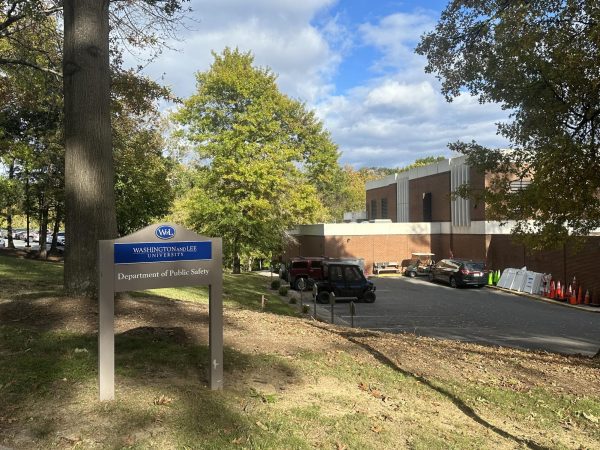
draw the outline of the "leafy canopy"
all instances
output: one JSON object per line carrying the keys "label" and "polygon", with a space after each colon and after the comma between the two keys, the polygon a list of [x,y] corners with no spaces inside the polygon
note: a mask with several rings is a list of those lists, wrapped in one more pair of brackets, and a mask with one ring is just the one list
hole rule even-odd
{"label": "leafy canopy", "polygon": [[[536,247],[549,247],[568,239],[569,235],[585,235],[600,225],[600,161],[598,157],[600,133],[600,6],[596,0],[549,0],[515,1],[455,0],[448,5],[434,31],[423,36],[416,51],[428,58],[427,72],[435,73],[442,81],[442,91],[450,101],[464,91],[478,96],[481,102],[497,102],[510,111],[512,121],[498,125],[498,132],[511,142],[511,151],[505,152],[485,148],[475,143],[454,142],[450,148],[468,155],[470,164],[494,174],[489,187],[483,194],[488,206],[486,213],[491,220],[517,219],[518,224],[514,232]],[[524,188],[516,188],[515,180],[525,180]]]}
{"label": "leafy canopy", "polygon": [[337,163],[337,149],[312,112],[307,111],[303,104],[284,95],[277,88],[276,75],[266,68],[254,67],[252,54],[226,48],[221,54],[213,53],[214,61],[209,71],[197,73],[197,92],[185,101],[183,106],[173,117],[182,126],[180,135],[192,143],[201,161],[196,173],[194,187],[178,203],[179,214],[183,215],[186,222],[200,232],[224,237],[226,255],[234,262],[234,270],[242,256],[259,250],[266,254],[281,249],[288,229],[297,224],[312,222],[327,215],[319,199],[318,189],[328,185],[330,168],[342,172]]}

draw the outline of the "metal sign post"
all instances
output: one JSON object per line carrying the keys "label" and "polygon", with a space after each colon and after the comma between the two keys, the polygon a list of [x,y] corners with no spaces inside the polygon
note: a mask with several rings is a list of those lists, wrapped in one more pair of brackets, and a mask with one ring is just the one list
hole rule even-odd
{"label": "metal sign post", "polygon": [[306,288],[306,282],[304,278],[300,278],[297,282],[297,288],[300,292],[300,301],[299,310],[302,311],[303,305],[303,292]]}
{"label": "metal sign post", "polygon": [[222,242],[221,238],[210,238],[199,235],[176,224],[167,223],[149,226],[132,234],[119,239],[99,241],[99,400],[114,400],[114,293],[118,292],[170,287],[207,285],[209,289],[209,351],[210,357],[209,384],[211,390],[223,389],[223,363]]}

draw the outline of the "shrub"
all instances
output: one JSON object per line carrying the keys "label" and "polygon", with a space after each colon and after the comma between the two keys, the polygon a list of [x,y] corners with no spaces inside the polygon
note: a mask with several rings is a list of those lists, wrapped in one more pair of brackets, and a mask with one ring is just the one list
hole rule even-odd
{"label": "shrub", "polygon": [[288,288],[285,286],[280,286],[279,289],[279,295],[284,296],[286,296],[288,292]]}
{"label": "shrub", "polygon": [[310,306],[308,305],[303,305],[302,310],[302,311],[304,314],[308,314],[310,310]]}
{"label": "shrub", "polygon": [[276,290],[280,289],[281,285],[281,281],[278,279],[276,279],[271,281],[271,288],[272,290]]}

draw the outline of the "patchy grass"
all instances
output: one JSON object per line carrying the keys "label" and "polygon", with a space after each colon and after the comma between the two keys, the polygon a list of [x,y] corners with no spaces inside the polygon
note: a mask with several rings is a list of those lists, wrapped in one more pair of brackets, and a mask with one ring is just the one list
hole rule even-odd
{"label": "patchy grass", "polygon": [[[225,275],[225,318],[224,391],[208,390],[207,291],[201,288],[162,289],[135,293],[116,302],[116,402],[97,402],[97,362],[96,311],[94,303],[52,294],[60,291],[61,265],[0,257],[0,318],[0,444],[16,449],[45,448],[210,449],[432,449],[595,448],[600,439],[599,365],[589,359],[494,348],[424,338],[344,329],[301,319],[269,288],[271,279],[252,274]],[[267,296],[266,310],[261,310],[261,295]]]}
{"label": "patchy grass", "polygon": [[42,261],[17,258],[0,254],[0,300],[5,299],[12,298],[16,296],[20,298],[40,298],[50,296],[61,295],[63,291],[63,264]]}
{"label": "patchy grass", "polygon": [[[255,311],[262,311],[261,304],[261,297],[265,296],[267,301],[264,311],[282,315],[296,315],[294,311],[279,300],[277,292],[269,290],[270,278],[261,276],[251,273],[234,274],[224,273],[223,277],[224,287],[223,285],[224,307],[243,309]],[[139,297],[150,295],[171,299],[194,302],[208,305],[208,287],[185,287],[183,288],[171,288],[153,289],[132,294]]]}

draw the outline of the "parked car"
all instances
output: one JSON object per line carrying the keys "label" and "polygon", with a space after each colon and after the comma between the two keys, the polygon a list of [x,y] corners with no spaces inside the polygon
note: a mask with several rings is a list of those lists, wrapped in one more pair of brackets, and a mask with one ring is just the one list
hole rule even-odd
{"label": "parked car", "polygon": [[22,233],[26,233],[26,229],[18,228],[13,228],[12,231],[12,235],[13,239],[21,239],[17,236],[20,235]]}
{"label": "parked car", "polygon": [[287,268],[282,271],[282,278],[290,283],[291,289],[298,289],[298,284],[300,279],[304,279],[305,285],[307,288],[311,288],[314,281],[322,279],[322,266],[324,259],[323,257],[297,257],[290,260],[287,266]]}
{"label": "parked car", "polygon": [[433,258],[435,255],[432,253],[427,253],[413,252],[411,260],[405,265],[403,260],[403,274],[413,278],[419,276],[428,276],[434,263]]}
{"label": "parked car", "polygon": [[375,292],[376,288],[372,281],[367,280],[360,265],[346,261],[324,261],[322,265],[322,280],[314,282],[313,295],[318,303],[329,303],[332,292],[337,298],[348,299],[355,299],[369,303],[373,303],[376,298]]}
{"label": "parked car", "polygon": [[36,232],[30,230],[28,235],[26,228],[25,230],[22,230],[17,233],[16,234],[16,239],[23,240],[23,241],[27,240],[27,236],[29,236],[29,242],[34,242],[39,239],[39,234]]}
{"label": "parked car", "polygon": [[57,235],[57,244],[63,246],[64,246],[66,241],[65,238],[65,233],[63,232],[58,232]]}
{"label": "parked car", "polygon": [[454,288],[468,285],[480,287],[487,285],[487,271],[483,262],[479,262],[455,259],[443,259],[433,266],[429,274],[429,281],[442,281],[447,283]]}

